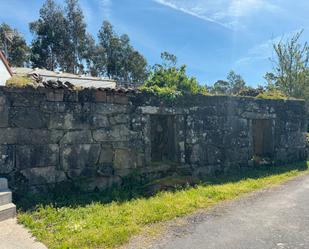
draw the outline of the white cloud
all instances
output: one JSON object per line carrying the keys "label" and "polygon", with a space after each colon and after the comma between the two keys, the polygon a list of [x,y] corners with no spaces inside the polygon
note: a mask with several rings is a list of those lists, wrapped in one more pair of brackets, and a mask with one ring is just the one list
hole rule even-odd
{"label": "white cloud", "polygon": [[233,29],[238,29],[244,26],[243,19],[259,11],[264,11],[275,12],[281,9],[277,5],[268,0],[193,0],[189,1],[183,0],[154,0],[155,2],[201,19],[215,23],[219,24],[222,26]]}
{"label": "white cloud", "polygon": [[110,0],[100,0],[100,9],[103,13],[104,20],[105,19],[111,19],[111,13],[112,1]]}
{"label": "white cloud", "polygon": [[156,2],[163,5],[190,15],[206,21],[212,22],[228,28],[228,26],[223,23],[220,22],[208,17],[201,14],[199,14],[200,10],[199,7],[185,8],[187,7],[181,7],[181,4],[172,3],[177,1],[156,0],[153,0]]}
{"label": "white cloud", "polygon": [[240,66],[251,64],[258,60],[265,60],[269,59],[273,57],[273,44],[275,44],[283,40],[289,39],[302,30],[303,29],[295,29],[297,30],[290,31],[261,43],[255,46],[248,50],[248,52],[246,56],[242,57],[235,62],[235,65],[239,67]]}

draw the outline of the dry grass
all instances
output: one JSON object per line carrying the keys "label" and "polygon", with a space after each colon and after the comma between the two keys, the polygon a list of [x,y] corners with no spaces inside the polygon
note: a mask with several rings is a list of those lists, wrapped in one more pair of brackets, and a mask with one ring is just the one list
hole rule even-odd
{"label": "dry grass", "polygon": [[33,84],[33,80],[31,78],[24,76],[13,76],[13,77],[6,81],[6,86],[11,87],[19,87],[21,88],[26,86],[30,84]]}

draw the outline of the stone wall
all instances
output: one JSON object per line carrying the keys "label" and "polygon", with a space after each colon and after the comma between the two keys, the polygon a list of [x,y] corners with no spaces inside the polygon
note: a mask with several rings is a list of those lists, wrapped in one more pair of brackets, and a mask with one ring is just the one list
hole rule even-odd
{"label": "stone wall", "polygon": [[55,90],[43,88],[35,89],[18,89],[1,87],[0,92],[0,176],[8,177],[12,188],[16,190],[33,190],[63,182],[82,181],[86,189],[103,189],[122,182],[123,178],[130,175],[136,169],[144,176],[155,178],[177,173],[199,176],[222,173],[231,169],[251,166],[258,159],[264,158],[277,164],[305,160],[306,156],[306,129],[305,106],[304,101],[265,100],[252,98],[216,96],[186,96],[175,101],[163,103],[150,95],[131,92],[94,90],[72,91],[60,89]]}

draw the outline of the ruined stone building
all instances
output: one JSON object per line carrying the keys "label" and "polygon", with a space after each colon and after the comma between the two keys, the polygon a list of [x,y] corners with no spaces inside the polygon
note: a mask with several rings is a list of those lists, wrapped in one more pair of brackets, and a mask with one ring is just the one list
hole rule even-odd
{"label": "ruined stone building", "polygon": [[306,159],[306,121],[304,100],[269,100],[246,97],[206,96],[201,95],[180,97],[173,102],[161,101],[152,95],[124,90],[95,90],[71,91],[62,89],[32,88],[21,89],[0,87],[0,175],[8,178],[11,185],[15,190],[20,188],[33,189],[47,185],[52,186],[56,183],[78,179],[84,179],[88,189],[103,189],[122,182],[123,177],[130,175],[136,168],[143,175],[155,178],[172,174],[189,175],[200,177],[213,174],[220,174],[233,169],[250,169],[255,161],[262,158],[279,165]]}

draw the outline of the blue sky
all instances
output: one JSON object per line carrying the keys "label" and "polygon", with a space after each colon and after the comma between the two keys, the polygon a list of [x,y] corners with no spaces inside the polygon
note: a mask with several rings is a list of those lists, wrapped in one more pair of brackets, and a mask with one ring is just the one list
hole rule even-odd
{"label": "blue sky", "polygon": [[[224,79],[229,70],[234,70],[243,76],[249,85],[255,86],[264,82],[263,75],[273,68],[269,58],[273,57],[272,46],[273,41],[278,41],[283,38],[291,37],[294,33],[304,28],[303,41],[309,40],[309,20],[308,16],[309,6],[309,0],[297,0],[293,1],[287,0],[80,0],[80,4],[83,9],[89,32],[96,36],[103,20],[107,19],[112,23],[117,31],[121,33],[126,33],[130,36],[133,46],[145,56],[150,64],[160,61],[160,51],[168,51],[177,55],[179,64],[187,64],[189,74],[197,77],[202,84],[210,84],[219,79]],[[6,22],[21,32],[26,38],[29,43],[32,39],[28,29],[28,23],[37,19],[43,0],[0,0],[0,22]],[[57,0],[58,4],[64,1]]]}

